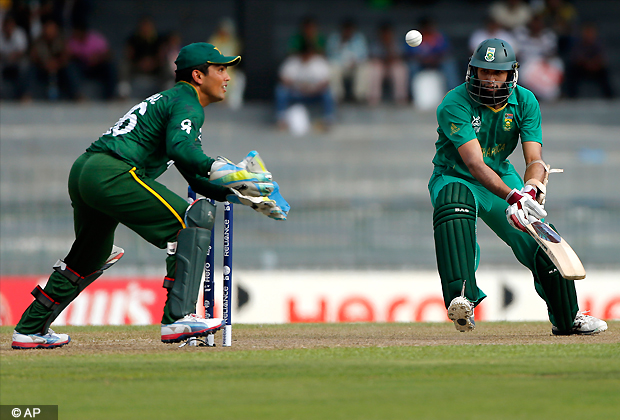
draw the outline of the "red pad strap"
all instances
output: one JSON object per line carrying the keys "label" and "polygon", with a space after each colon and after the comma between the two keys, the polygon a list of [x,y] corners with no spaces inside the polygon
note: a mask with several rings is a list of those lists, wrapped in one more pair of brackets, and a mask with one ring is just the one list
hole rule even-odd
{"label": "red pad strap", "polygon": [[175,280],[174,278],[166,277],[164,278],[163,287],[167,289],[172,289]]}
{"label": "red pad strap", "polygon": [[53,269],[61,274],[66,278],[73,284],[77,285],[85,278],[79,274],[66,265],[63,260],[58,260],[56,264],[53,267]]}
{"label": "red pad strap", "polygon": [[59,303],[50,297],[40,286],[36,286],[34,290],[31,293],[39,303],[40,303],[49,310],[53,310]]}

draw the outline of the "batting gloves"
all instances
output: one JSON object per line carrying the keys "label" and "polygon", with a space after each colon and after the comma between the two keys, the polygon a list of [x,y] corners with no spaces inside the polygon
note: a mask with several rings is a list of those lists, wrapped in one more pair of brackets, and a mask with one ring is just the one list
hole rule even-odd
{"label": "batting gloves", "polygon": [[272,177],[270,172],[252,172],[247,167],[249,160],[253,157],[252,152],[241,163],[235,164],[227,158],[219,156],[213,164],[210,171],[209,181],[215,185],[231,188],[246,196],[256,197],[267,196],[273,192],[274,186],[271,181]]}
{"label": "batting gloves", "polygon": [[513,189],[506,198],[509,206],[506,210],[507,219],[511,226],[519,230],[526,232],[525,226],[533,222],[541,219],[547,216],[547,212],[544,210],[543,206],[536,201],[536,195],[537,191],[535,187],[528,185],[521,190]]}

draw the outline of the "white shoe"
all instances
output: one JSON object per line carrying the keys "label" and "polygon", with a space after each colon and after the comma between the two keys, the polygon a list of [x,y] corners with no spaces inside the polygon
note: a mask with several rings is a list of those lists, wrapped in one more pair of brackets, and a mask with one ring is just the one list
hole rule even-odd
{"label": "white shoe", "polygon": [[555,335],[570,335],[574,334],[583,335],[590,335],[599,333],[605,331],[608,327],[606,322],[581,312],[577,312],[574,322],[572,330],[568,332],[562,332],[558,330],[554,325],[552,328],[552,333]]}
{"label": "white shoe", "polygon": [[161,324],[161,341],[165,343],[174,343],[183,341],[193,337],[207,336],[210,333],[212,333],[220,329],[224,326],[224,320],[219,318],[212,318],[208,319],[202,318],[194,314],[190,314],[171,324]]}
{"label": "white shoe", "polygon": [[466,297],[459,296],[452,300],[448,308],[448,318],[453,321],[457,330],[461,332],[471,331],[475,328],[474,313],[474,304],[465,298]]}
{"label": "white shoe", "polygon": [[53,330],[49,329],[47,334],[22,334],[16,331],[13,332],[12,340],[12,349],[25,349],[48,348],[53,348],[60,347],[67,344],[71,341],[69,336],[66,334],[56,334]]}
{"label": "white shoe", "polygon": [[114,244],[110,255],[104,264],[101,269],[101,271],[105,270],[109,268],[121,259],[124,254],[124,249],[115,245]]}

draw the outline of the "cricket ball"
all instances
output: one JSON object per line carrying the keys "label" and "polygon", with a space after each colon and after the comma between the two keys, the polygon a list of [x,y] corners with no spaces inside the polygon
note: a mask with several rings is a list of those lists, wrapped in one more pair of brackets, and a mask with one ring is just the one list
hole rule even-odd
{"label": "cricket ball", "polygon": [[410,30],[406,35],[405,39],[407,44],[412,47],[416,47],[420,45],[422,41],[422,35],[419,31],[415,30]]}

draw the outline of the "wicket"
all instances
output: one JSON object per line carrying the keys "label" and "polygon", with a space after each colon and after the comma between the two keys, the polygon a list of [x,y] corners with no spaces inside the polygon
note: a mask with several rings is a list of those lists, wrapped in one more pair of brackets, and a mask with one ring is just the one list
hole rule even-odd
{"label": "wicket", "polygon": [[[227,347],[232,346],[232,321],[231,317],[232,289],[232,271],[233,267],[232,262],[233,240],[233,205],[228,202],[224,202],[223,255],[223,282],[222,289],[223,293],[222,304],[222,314],[225,325],[223,331],[223,339],[222,346]],[[211,232],[211,239],[205,262],[205,273],[203,294],[204,298],[205,318],[214,318],[215,289],[214,272],[214,236],[215,226]],[[208,334],[206,344],[208,346],[215,346],[214,338],[214,334]],[[197,194],[188,186],[188,197],[195,200]],[[189,345],[196,345],[196,340],[192,340]],[[216,205],[215,201],[208,199],[212,204]]]}

